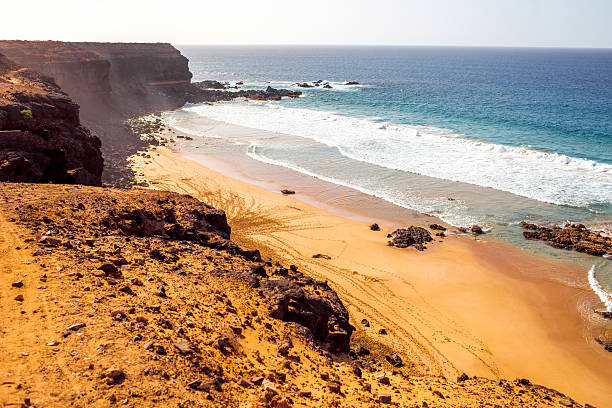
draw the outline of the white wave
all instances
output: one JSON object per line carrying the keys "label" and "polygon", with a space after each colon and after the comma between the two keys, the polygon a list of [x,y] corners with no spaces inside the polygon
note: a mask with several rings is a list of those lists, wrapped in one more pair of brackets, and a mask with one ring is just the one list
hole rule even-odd
{"label": "white wave", "polygon": [[595,264],[590,269],[588,273],[588,280],[590,285],[592,289],[598,296],[608,311],[612,312],[612,295],[611,295],[605,291],[599,282],[596,278],[595,271]]}
{"label": "white wave", "polygon": [[284,107],[276,102],[256,105],[245,103],[222,103],[209,106],[192,106],[185,109],[217,120],[249,127],[311,139],[337,149],[348,158],[392,169],[420,174],[436,178],[488,187],[545,202],[563,205],[586,206],[592,203],[612,204],[612,166],[608,164],[520,147],[508,146],[469,139],[464,136],[439,127],[396,125],[343,116],[335,113],[306,109]]}
{"label": "white wave", "polygon": [[[252,141],[247,150],[247,155],[253,159],[261,162],[287,168],[314,178],[338,185],[353,189],[365,194],[382,199],[395,205],[422,213],[429,213],[439,204],[420,198],[403,196],[397,197],[387,190],[379,191],[363,187],[356,184],[343,181],[343,180],[318,174],[302,167],[290,163],[272,159],[261,154],[257,150],[258,144]],[[457,208],[448,208],[444,211],[439,211],[435,216],[450,225],[467,227],[479,223],[476,218],[466,214],[464,211],[452,211]],[[455,207],[459,205],[459,203],[455,203]]]}

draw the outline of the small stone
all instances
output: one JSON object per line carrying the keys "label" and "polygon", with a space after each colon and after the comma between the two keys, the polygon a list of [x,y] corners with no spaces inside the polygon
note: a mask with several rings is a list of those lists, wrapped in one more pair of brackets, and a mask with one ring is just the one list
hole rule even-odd
{"label": "small stone", "polygon": [[84,323],[77,323],[72,325],[71,325],[67,327],[68,330],[73,331],[77,331],[81,329],[82,328],[86,327],[86,324]]}
{"label": "small stone", "polygon": [[262,382],[262,386],[265,392],[266,391],[271,391],[274,395],[278,394],[278,391],[275,384],[269,380],[268,379],[264,379]]}
{"label": "small stone", "polygon": [[156,344],[155,346],[155,350],[156,354],[161,355],[166,355],[167,353],[165,349],[162,345]]}
{"label": "small stone", "polygon": [[237,381],[238,384],[243,387],[247,388],[251,388],[253,385],[252,383],[243,377],[239,377]]}
{"label": "small stone", "polygon": [[128,295],[135,296],[135,294],[129,286],[125,286],[121,288],[120,287],[119,292],[120,292],[128,294]]}
{"label": "small stone", "polygon": [[341,392],[341,385],[340,383],[336,381],[333,381],[327,384],[331,392],[337,393],[340,394]]}
{"label": "small stone", "polygon": [[151,350],[153,348],[154,344],[154,342],[152,341],[148,341],[150,342],[145,343],[143,347],[146,350]]}
{"label": "small stone", "polygon": [[296,193],[294,192],[296,191],[287,189],[283,189],[282,188],[281,193],[285,195],[291,195]]}
{"label": "small stone", "polygon": [[250,381],[255,385],[261,385],[264,379],[264,377],[260,376],[255,376],[257,377],[253,377]]}
{"label": "small stone", "polygon": [[48,346],[55,347],[53,346],[58,346],[59,344],[59,342],[55,341],[53,341],[46,344]]}
{"label": "small stone", "polygon": [[118,278],[122,277],[122,274],[120,270],[112,263],[106,263],[102,265],[101,265],[98,269],[102,271],[108,276],[110,276],[114,278]]}
{"label": "small stone", "polygon": [[14,299],[15,300],[20,302],[24,301],[24,298],[22,294],[17,295]]}
{"label": "small stone", "polygon": [[291,344],[287,343],[284,343],[279,346],[278,351],[281,355],[287,355],[292,347]]}
{"label": "small stone", "polygon": [[403,362],[400,356],[399,355],[394,353],[394,354],[389,355],[385,355],[386,360],[393,366],[396,367],[401,367],[403,366]]}
{"label": "small stone", "polygon": [[467,380],[469,380],[469,376],[465,373],[464,373],[457,377],[457,382],[463,382]]}
{"label": "small stone", "polygon": [[141,336],[143,335],[138,334],[133,337],[133,341],[138,342],[136,341],[141,341],[143,337]]}
{"label": "small stone", "polygon": [[105,371],[104,376],[107,379],[107,383],[110,385],[117,384],[122,381],[125,377],[125,373],[119,368],[115,367],[111,367]]}
{"label": "small stone", "polygon": [[19,288],[23,287],[23,282],[24,281],[20,280],[11,284],[12,287]]}
{"label": "small stone", "polygon": [[39,243],[40,243],[46,246],[54,247],[59,245],[61,242],[59,239],[51,237],[52,236],[45,235],[44,237],[43,235],[39,241]]}
{"label": "small stone", "polygon": [[385,385],[390,385],[390,381],[388,377],[385,373],[380,373],[375,377],[378,382]]}
{"label": "small stone", "polygon": [[303,389],[299,391],[299,395],[302,397],[309,398],[311,397],[312,393],[310,390],[306,389]]}
{"label": "small stone", "polygon": [[242,328],[237,326],[230,326],[231,329],[235,335],[241,335],[242,333]]}
{"label": "small stone", "polygon": [[386,404],[390,404],[391,402],[391,395],[389,394],[378,394],[378,401],[381,403]]}
{"label": "small stone", "polygon": [[370,324],[368,320],[364,318],[363,320],[362,318],[361,324],[366,327],[370,327]]}
{"label": "small stone", "polygon": [[324,254],[319,253],[314,255],[313,254],[312,258],[319,259],[331,260],[332,259],[331,256]]}
{"label": "small stone", "polygon": [[378,331],[378,334],[383,335],[387,335],[387,333],[386,329],[382,328]]}
{"label": "small stone", "polygon": [[127,315],[124,311],[120,310],[116,310],[111,312],[111,316],[116,320],[119,321],[124,319],[128,316]]}
{"label": "small stone", "polygon": [[380,231],[380,226],[376,223],[374,223],[369,226],[370,230],[375,231]]}
{"label": "small stone", "polygon": [[165,292],[165,287],[162,285],[161,285],[157,287],[155,294],[160,297],[165,298],[167,297],[166,290]]}
{"label": "small stone", "polygon": [[174,346],[181,355],[187,355],[192,353],[193,351],[187,343],[183,340],[180,340],[176,342],[175,341]]}

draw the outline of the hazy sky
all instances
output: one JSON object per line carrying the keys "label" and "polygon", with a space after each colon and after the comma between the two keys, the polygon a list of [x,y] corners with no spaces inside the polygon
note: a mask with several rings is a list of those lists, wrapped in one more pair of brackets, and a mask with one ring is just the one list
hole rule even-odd
{"label": "hazy sky", "polygon": [[45,39],[83,41],[120,41],[171,42],[175,44],[356,44],[548,46],[589,47],[612,47],[612,0],[354,0],[175,0],[171,1],[151,0],[39,0],[17,1],[1,0],[0,39]]}

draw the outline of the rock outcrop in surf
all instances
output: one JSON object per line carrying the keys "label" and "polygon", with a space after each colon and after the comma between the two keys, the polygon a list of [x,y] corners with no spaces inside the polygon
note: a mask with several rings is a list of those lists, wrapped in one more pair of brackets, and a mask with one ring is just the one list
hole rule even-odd
{"label": "rock outcrop in surf", "polygon": [[597,256],[603,256],[608,254],[612,254],[612,239],[597,231],[589,230],[584,224],[567,224],[563,227],[554,227],[550,228],[532,223],[521,222],[520,226],[529,231],[524,231],[523,235],[526,239],[543,241],[552,247],[571,250]]}

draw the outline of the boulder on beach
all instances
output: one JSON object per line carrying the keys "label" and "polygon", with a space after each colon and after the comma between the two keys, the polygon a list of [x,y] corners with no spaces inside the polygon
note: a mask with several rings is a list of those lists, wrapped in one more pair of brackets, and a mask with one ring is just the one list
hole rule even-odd
{"label": "boulder on beach", "polygon": [[406,248],[413,245],[418,250],[424,250],[425,248],[424,243],[433,241],[431,234],[425,228],[414,226],[409,226],[411,227],[398,229],[387,236],[392,239],[388,243],[389,246],[394,246],[400,248]]}

